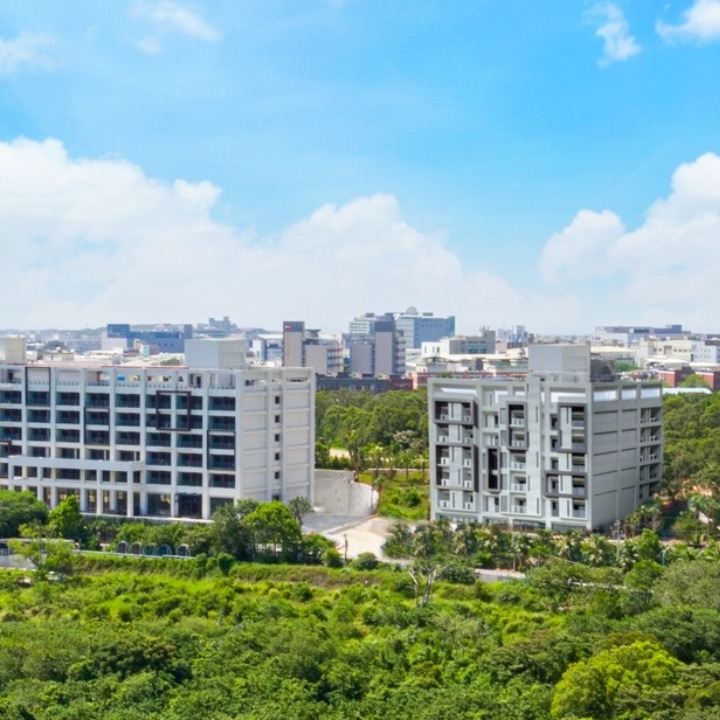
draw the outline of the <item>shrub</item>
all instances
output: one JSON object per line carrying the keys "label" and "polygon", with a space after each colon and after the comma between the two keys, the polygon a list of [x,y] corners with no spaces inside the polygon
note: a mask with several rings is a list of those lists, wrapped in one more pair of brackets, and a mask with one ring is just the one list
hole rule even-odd
{"label": "shrub", "polygon": [[373,570],[378,567],[379,561],[373,552],[365,552],[357,556],[352,562],[352,568],[359,570]]}

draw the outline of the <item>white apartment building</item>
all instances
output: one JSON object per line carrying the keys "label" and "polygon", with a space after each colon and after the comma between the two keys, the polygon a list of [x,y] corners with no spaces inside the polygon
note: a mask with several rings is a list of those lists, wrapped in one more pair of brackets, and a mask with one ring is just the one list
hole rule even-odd
{"label": "white apartment building", "polygon": [[51,508],[74,492],[84,513],[115,515],[208,519],[219,505],[243,498],[288,500],[298,495],[312,500],[314,472],[314,372],[307,368],[246,368],[244,341],[200,340],[187,342],[186,367],[144,367],[85,365],[78,363],[49,365],[0,362],[0,487],[30,491]]}
{"label": "white apartment building", "polygon": [[627,515],[659,489],[662,470],[662,396],[659,384],[590,382],[590,355],[587,346],[533,346],[529,347],[529,372],[524,380],[431,380],[429,386],[431,493],[432,518],[446,517],[458,522],[502,523],[517,527],[590,530],[608,526]]}

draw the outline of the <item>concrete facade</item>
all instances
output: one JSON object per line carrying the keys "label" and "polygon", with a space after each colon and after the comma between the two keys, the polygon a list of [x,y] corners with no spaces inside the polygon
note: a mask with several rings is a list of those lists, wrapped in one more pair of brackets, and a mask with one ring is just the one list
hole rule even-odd
{"label": "concrete facade", "polygon": [[650,499],[660,486],[662,467],[662,393],[658,383],[592,383],[589,378],[589,349],[585,346],[530,346],[530,368],[525,380],[431,380],[429,388],[431,492],[432,516],[462,521],[509,524],[513,526],[587,530],[607,526],[631,513],[638,505]]}
{"label": "concrete facade", "polygon": [[[51,508],[73,492],[78,496],[83,513],[208,518],[220,504],[243,498],[288,500],[298,495],[313,500],[314,456],[314,373],[309,369],[272,368],[140,367],[0,364],[0,487],[33,492]],[[214,356],[221,364],[223,351],[215,350]],[[236,357],[238,348],[223,350]],[[212,350],[197,350],[204,358]]]}
{"label": "concrete facade", "polygon": [[318,375],[336,375],[343,371],[343,345],[337,340],[330,337],[321,337],[319,330],[305,329],[305,323],[301,321],[284,321],[283,326],[283,367],[305,367],[312,368]]}

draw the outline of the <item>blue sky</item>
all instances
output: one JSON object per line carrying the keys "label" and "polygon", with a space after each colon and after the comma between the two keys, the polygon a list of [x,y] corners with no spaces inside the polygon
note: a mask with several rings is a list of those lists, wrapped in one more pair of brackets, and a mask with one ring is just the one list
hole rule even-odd
{"label": "blue sky", "polygon": [[101,325],[109,321],[194,321],[229,313],[238,324],[277,327],[290,316],[337,331],[355,314],[407,307],[456,314],[463,332],[485,325],[524,324],[539,332],[589,332],[597,324],[682,322],[696,330],[719,330],[711,290],[720,268],[720,91],[720,0],[586,2],[571,0],[454,0],[250,0],[187,2],[177,0],[0,2],[0,247],[10,259],[0,269],[6,300],[0,309],[0,327]]}

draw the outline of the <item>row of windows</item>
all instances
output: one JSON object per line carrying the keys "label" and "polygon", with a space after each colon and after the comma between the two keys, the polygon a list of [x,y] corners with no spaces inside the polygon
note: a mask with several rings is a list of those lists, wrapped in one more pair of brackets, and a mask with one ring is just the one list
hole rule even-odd
{"label": "row of windows", "polygon": [[[102,471],[86,470],[75,468],[56,468],[54,474],[52,468],[26,467],[23,475],[17,467],[14,480],[25,479],[65,480],[122,484],[127,484],[129,477],[129,473],[122,471]],[[236,485],[236,479],[234,474],[215,474],[211,473],[208,477],[208,487],[213,487],[227,489],[234,489]],[[171,471],[155,470],[148,470],[145,477],[145,484],[172,485],[172,475]],[[189,472],[178,472],[176,484],[180,486],[203,487],[203,473]],[[132,482],[136,484],[142,484],[142,474],[139,470],[132,474]],[[279,474],[275,472],[275,479],[279,479]]]}
{"label": "row of windows", "polygon": [[[204,398],[187,393],[157,392],[159,393],[145,395],[145,408],[151,409],[169,410],[173,408],[180,410],[203,410]],[[236,401],[234,397],[217,396],[208,398],[208,407],[210,411],[220,411],[231,412],[236,410]],[[114,397],[114,408],[140,408],[142,396],[137,394],[118,393]],[[87,392],[84,397],[85,408],[110,408],[110,394]],[[25,403],[27,407],[49,407],[51,403],[50,393],[45,391],[28,391]],[[55,398],[55,405],[65,407],[79,407],[81,403],[81,394],[76,392],[57,392]],[[20,391],[5,391],[0,392],[0,404],[22,405],[22,395]],[[277,406],[281,404],[281,395],[273,395],[273,404]]]}

